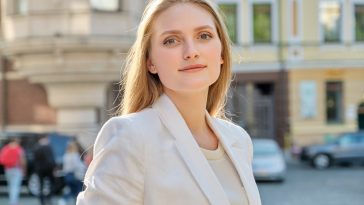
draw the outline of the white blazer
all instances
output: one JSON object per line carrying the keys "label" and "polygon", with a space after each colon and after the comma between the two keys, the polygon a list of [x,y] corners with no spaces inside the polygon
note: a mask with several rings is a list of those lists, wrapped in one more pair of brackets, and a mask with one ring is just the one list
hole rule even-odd
{"label": "white blazer", "polygon": [[[94,151],[94,158],[87,171],[85,178],[86,189],[80,193],[77,199],[77,205],[196,205],[230,205],[229,201],[217,177],[203,154],[184,120],[173,103],[166,95],[162,95],[152,106],[137,113],[119,117],[115,117],[106,122],[100,131],[95,142]],[[241,182],[244,187],[250,205],[261,205],[259,193],[252,172],[252,144],[249,135],[241,128],[227,121],[211,117],[206,110],[206,117],[211,128],[217,136],[234,165],[240,177]]]}

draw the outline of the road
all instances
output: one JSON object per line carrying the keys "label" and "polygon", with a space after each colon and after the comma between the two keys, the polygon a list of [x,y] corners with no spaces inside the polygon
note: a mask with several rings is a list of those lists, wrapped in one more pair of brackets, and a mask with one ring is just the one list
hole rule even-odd
{"label": "road", "polygon": [[306,165],[295,163],[291,163],[288,167],[287,177],[284,183],[258,183],[263,205],[348,205],[364,205],[364,166],[342,167],[335,167],[325,170],[316,170]]}
{"label": "road", "polygon": [[[263,205],[348,205],[364,205],[364,166],[344,167],[334,167],[327,170],[316,170],[304,165],[296,163],[290,163],[288,167],[287,177],[284,183],[258,183]],[[22,195],[21,205],[39,205],[38,201],[33,197]],[[4,193],[4,187],[0,190],[3,194],[0,197],[0,205],[7,205],[7,199]]]}

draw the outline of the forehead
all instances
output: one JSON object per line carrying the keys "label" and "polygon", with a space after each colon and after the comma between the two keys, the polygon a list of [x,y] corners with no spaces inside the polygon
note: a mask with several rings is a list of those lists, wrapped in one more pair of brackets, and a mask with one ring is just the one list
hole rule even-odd
{"label": "forehead", "polygon": [[208,11],[200,6],[192,3],[177,3],[164,11],[159,14],[156,18],[152,26],[152,31],[156,34],[160,34],[167,30],[175,30],[188,31],[198,27],[206,25],[216,29],[213,15]]}

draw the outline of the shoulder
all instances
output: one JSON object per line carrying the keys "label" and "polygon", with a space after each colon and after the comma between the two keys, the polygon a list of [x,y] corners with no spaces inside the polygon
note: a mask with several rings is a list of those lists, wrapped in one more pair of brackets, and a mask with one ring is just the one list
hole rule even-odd
{"label": "shoulder", "polygon": [[125,144],[129,144],[133,146],[142,146],[142,142],[148,139],[148,133],[152,132],[162,126],[158,116],[158,115],[153,109],[147,108],[139,112],[121,116],[114,117],[109,119],[102,127],[99,132],[95,142],[95,146],[94,151],[96,152],[104,146],[108,144],[112,144],[116,145],[121,143]]}
{"label": "shoulder", "polygon": [[16,145],[16,151],[21,154],[23,154],[24,150],[19,144],[17,147]]}
{"label": "shoulder", "polygon": [[[153,126],[157,126],[159,121],[158,116],[154,111],[148,108],[136,113],[114,117],[110,119],[103,125],[98,134],[95,141],[93,151],[93,159],[87,172],[85,179],[86,183],[91,183],[91,176],[98,176],[101,178],[105,178],[105,176],[110,176],[115,181],[119,177],[130,174],[129,178],[133,175],[129,171],[135,172],[136,175],[144,170],[146,154],[145,153],[146,147],[151,138],[149,133]],[[115,169],[124,170],[126,173],[119,172],[115,172]]]}
{"label": "shoulder", "polygon": [[224,137],[228,138],[232,141],[237,141],[240,145],[242,147],[247,149],[248,150],[250,163],[252,162],[253,152],[253,146],[251,138],[249,134],[241,127],[227,120],[222,119],[218,118],[213,118],[214,121],[218,124],[219,124],[220,129],[222,129],[224,134]]}
{"label": "shoulder", "polygon": [[6,145],[5,146],[1,148],[1,152],[4,152],[9,149],[9,145],[8,144]]}
{"label": "shoulder", "polygon": [[154,125],[155,127],[155,122],[159,121],[158,115],[154,110],[150,108],[146,108],[141,111],[121,116],[114,117],[110,119],[105,123],[104,127],[107,126],[112,126],[117,129],[118,128],[127,126],[129,127],[131,126],[132,128],[136,126],[140,127],[141,126],[145,126],[149,127],[150,125]]}
{"label": "shoulder", "polygon": [[34,147],[33,152],[35,152],[35,154],[38,154],[41,150],[41,146],[42,145],[38,144]]}
{"label": "shoulder", "polygon": [[212,118],[215,123],[219,125],[219,127],[229,132],[234,136],[238,136],[241,138],[246,139],[246,138],[250,139],[250,137],[246,130],[232,122],[228,120],[219,118]]}
{"label": "shoulder", "polygon": [[246,131],[246,130],[230,121],[223,119],[217,118],[213,118],[213,119],[217,125],[218,123],[219,128],[223,130],[223,133],[227,133],[223,136],[233,141],[238,141],[243,147],[247,145],[249,150],[252,149],[252,141],[250,136]]}
{"label": "shoulder", "polygon": [[106,122],[101,129],[100,132],[110,132],[110,134],[116,135],[122,133],[136,134],[138,135],[142,134],[148,130],[153,129],[154,129],[161,126],[161,124],[158,115],[155,111],[155,110],[148,108],[145,109],[139,112],[121,116],[113,117]]}

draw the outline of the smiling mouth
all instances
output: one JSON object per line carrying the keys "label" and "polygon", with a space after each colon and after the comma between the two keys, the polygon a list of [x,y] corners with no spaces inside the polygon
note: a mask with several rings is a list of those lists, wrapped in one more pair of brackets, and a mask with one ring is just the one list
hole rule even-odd
{"label": "smiling mouth", "polygon": [[201,70],[207,67],[208,66],[200,64],[196,64],[194,65],[190,65],[185,67],[181,69],[178,70],[180,71],[196,71]]}

